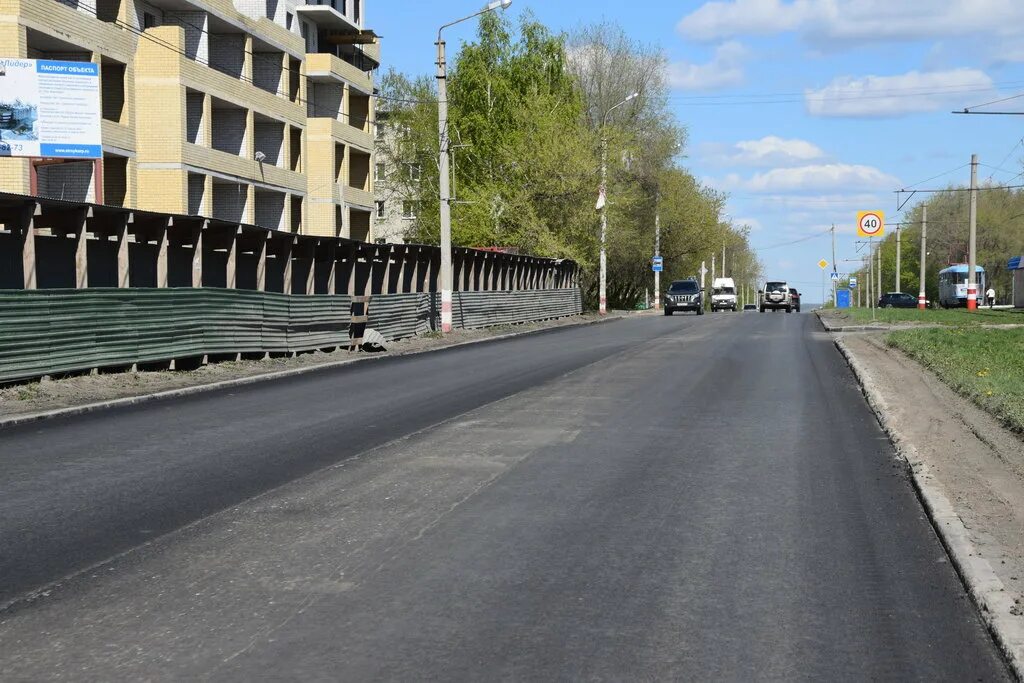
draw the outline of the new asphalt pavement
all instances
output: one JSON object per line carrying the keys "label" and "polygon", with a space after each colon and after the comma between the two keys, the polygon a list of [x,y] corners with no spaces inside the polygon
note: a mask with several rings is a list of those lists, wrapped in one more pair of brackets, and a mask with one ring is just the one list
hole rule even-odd
{"label": "new asphalt pavement", "polygon": [[1009,680],[1007,671],[846,365],[812,315],[746,312],[696,316],[649,316],[356,365],[287,379],[0,430],[0,676],[5,680],[695,680]]}

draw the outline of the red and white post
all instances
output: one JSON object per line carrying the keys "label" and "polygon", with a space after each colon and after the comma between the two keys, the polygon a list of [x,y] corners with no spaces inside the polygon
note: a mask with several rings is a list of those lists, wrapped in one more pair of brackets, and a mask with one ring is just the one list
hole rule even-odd
{"label": "red and white post", "polygon": [[977,207],[977,175],[978,159],[977,154],[972,154],[971,165],[970,206],[969,218],[970,222],[967,293],[967,307],[969,311],[977,311],[977,305],[976,241]]}
{"label": "red and white post", "polygon": [[926,295],[926,262],[927,250],[926,246],[927,242],[927,206],[922,206],[922,223],[921,236],[920,259],[920,283],[918,301],[918,309],[925,310],[927,302]]}

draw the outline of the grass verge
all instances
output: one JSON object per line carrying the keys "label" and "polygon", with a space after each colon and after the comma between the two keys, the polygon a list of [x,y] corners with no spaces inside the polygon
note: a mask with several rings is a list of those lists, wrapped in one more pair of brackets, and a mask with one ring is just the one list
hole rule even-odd
{"label": "grass verge", "polygon": [[[972,326],[984,324],[1024,324],[1024,315],[1021,311],[980,309],[972,314],[965,309],[875,309],[875,321],[888,324],[907,323],[937,324],[955,326]],[[839,311],[833,310],[826,313],[832,318],[858,324],[868,324],[872,322],[872,314],[870,309],[862,308],[852,308]]]}
{"label": "grass verge", "polygon": [[885,339],[887,345],[899,349],[932,371],[954,390],[970,399],[1018,433],[1024,433],[1024,328],[998,329],[932,328],[917,330],[902,330],[889,333]]}

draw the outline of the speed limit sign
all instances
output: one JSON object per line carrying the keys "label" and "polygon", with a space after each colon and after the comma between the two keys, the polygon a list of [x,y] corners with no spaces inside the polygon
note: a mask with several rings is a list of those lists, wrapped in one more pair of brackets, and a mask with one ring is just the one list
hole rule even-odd
{"label": "speed limit sign", "polygon": [[857,213],[857,233],[859,237],[880,237],[884,235],[884,212],[880,211],[862,211]]}

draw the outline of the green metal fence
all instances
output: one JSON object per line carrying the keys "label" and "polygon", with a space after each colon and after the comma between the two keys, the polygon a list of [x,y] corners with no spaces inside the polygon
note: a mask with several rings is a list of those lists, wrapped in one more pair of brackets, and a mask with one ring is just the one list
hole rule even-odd
{"label": "green metal fence", "polygon": [[121,289],[92,288],[80,290],[0,290],[0,381],[12,381],[53,374],[206,355],[257,352],[293,352],[347,345],[351,300],[348,296],[302,296],[256,291],[209,288]]}

